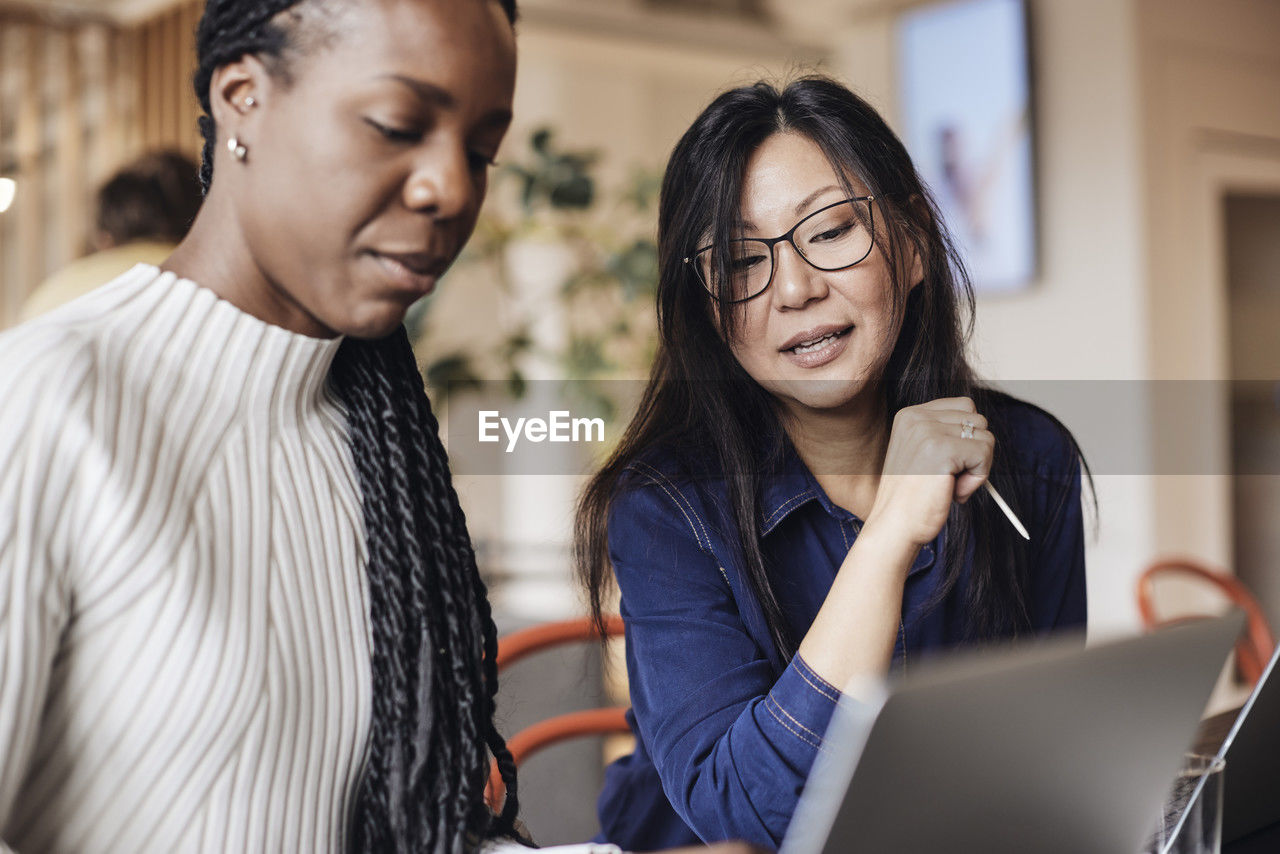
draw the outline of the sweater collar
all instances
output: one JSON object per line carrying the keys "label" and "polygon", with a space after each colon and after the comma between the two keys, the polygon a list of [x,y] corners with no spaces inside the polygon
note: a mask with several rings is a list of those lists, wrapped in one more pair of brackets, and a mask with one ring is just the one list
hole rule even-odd
{"label": "sweater collar", "polygon": [[319,406],[330,398],[327,380],[331,365],[343,341],[342,335],[329,339],[309,337],[261,320],[195,282],[146,264],[137,266],[134,273],[155,278],[149,290],[157,295],[151,313],[152,319],[167,330],[171,344],[187,348],[184,372],[208,377],[219,385],[222,394],[254,410],[268,409],[275,417],[289,420]]}

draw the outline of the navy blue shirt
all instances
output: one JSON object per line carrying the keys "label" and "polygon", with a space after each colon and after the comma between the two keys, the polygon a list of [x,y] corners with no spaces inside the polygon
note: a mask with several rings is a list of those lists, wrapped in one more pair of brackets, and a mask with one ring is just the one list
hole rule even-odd
{"label": "navy blue shirt", "polygon": [[[599,806],[603,838],[633,852],[738,838],[776,849],[782,839],[840,693],[797,656],[784,661],[770,637],[759,602],[748,587],[723,478],[693,475],[673,455],[655,454],[632,464],[608,515],[609,552],[620,589],[636,751],[609,766]],[[1031,481],[1030,502],[1015,508],[1032,536],[1029,599],[1032,627],[1039,632],[1084,625],[1087,620],[1079,462],[1071,441],[1053,421],[1033,407],[1013,403],[987,416],[1000,426],[1002,464]],[[765,482],[761,496],[761,542],[775,592],[796,640],[806,634],[861,526],[860,520],[831,501],[792,450],[781,469]],[[907,577],[894,665],[967,640],[964,595],[972,549],[955,588],[937,607],[928,607],[947,572],[942,562],[945,532],[921,550]]]}

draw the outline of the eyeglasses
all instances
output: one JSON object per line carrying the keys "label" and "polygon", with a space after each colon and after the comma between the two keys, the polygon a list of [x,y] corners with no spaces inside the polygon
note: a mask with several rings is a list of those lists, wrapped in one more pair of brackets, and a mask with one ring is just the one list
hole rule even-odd
{"label": "eyeglasses", "polygon": [[750,300],[764,292],[771,283],[775,268],[773,247],[782,242],[790,243],[796,253],[812,267],[827,272],[842,270],[856,265],[868,256],[874,243],[873,202],[875,197],[871,195],[842,200],[810,213],[783,235],[771,239],[755,238],[733,239],[727,244],[727,267],[721,272],[716,257],[716,246],[705,246],[682,260],[693,267],[705,289],[714,297],[720,298],[723,275],[728,301],[734,303]]}

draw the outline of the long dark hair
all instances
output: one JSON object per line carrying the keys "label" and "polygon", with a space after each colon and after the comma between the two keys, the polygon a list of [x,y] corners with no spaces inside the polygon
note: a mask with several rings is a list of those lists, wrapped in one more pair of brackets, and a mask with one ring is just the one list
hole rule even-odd
{"label": "long dark hair", "polygon": [[[763,476],[779,463],[786,441],[776,401],[743,370],[728,348],[740,319],[724,290],[713,303],[684,259],[707,242],[723,248],[734,235],[746,165],[753,151],[774,133],[800,133],[818,145],[852,197],[856,182],[876,198],[875,242],[889,263],[893,314],[902,326],[881,382],[890,420],[899,409],[943,397],[970,396],[985,414],[1011,399],[978,383],[963,350],[972,327],[974,292],[936,207],[900,140],[871,106],[833,79],[809,75],[779,89],[764,82],[722,93],[700,115],[674,148],[662,184],[658,224],[660,272],[657,300],[660,340],[651,376],[636,413],[612,456],[585,488],[576,515],[575,565],[598,624],[613,579],[608,557],[607,520],[611,499],[626,486],[628,467],[645,453],[662,448],[686,460],[713,460],[728,489],[732,516],[751,591],[761,604],[773,641],[785,661],[800,640],[791,636],[769,579],[761,543],[760,492]],[[967,549],[974,549],[973,569],[965,590],[968,632],[974,639],[1017,634],[1030,626],[1027,592],[1030,553],[982,490],[963,505],[953,506],[946,526],[945,578],[931,604],[936,606],[957,587]],[[992,483],[1015,508],[1029,506],[1029,478],[1015,476],[1001,461],[1001,423],[991,418],[997,441]],[[922,264],[923,281],[910,288],[908,261],[913,252]],[[728,258],[713,259],[723,271]]]}
{"label": "long dark hair", "polygon": [[[496,689],[496,632],[438,429],[404,328],[382,340],[344,340],[329,377],[347,412],[351,448],[361,492],[367,545],[372,637],[373,716],[366,764],[348,842],[350,851],[461,852],[494,835],[518,836],[513,826],[518,807],[515,764],[493,722]],[[199,67],[194,82],[206,114],[200,122],[205,141],[202,179],[209,184],[217,131],[210,112],[209,87],[214,69],[252,52],[261,56],[273,73],[285,71],[286,51],[295,42],[294,22],[279,14],[313,0],[209,0],[197,34]],[[508,791],[500,816],[492,814],[483,800],[492,752]],[[514,0],[500,0],[514,24]]]}

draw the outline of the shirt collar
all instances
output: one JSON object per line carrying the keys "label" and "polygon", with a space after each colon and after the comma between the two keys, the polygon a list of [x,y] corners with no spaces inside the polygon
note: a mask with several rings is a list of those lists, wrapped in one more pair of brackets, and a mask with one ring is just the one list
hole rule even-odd
{"label": "shirt collar", "polygon": [[[817,502],[827,514],[840,521],[853,521],[858,519],[852,513],[832,502],[790,444],[785,442],[783,456],[773,476],[766,476],[761,503],[761,536],[767,536],[786,518],[811,502]],[[908,574],[913,575],[932,566],[943,547],[946,526],[932,544],[922,547]]]}
{"label": "shirt collar", "polygon": [[766,536],[785,518],[811,501],[818,501],[825,511],[837,518],[847,521],[856,518],[846,510],[834,504],[829,498],[795,451],[790,442],[784,442],[782,457],[773,475],[767,477],[762,493],[761,508],[761,533]]}

